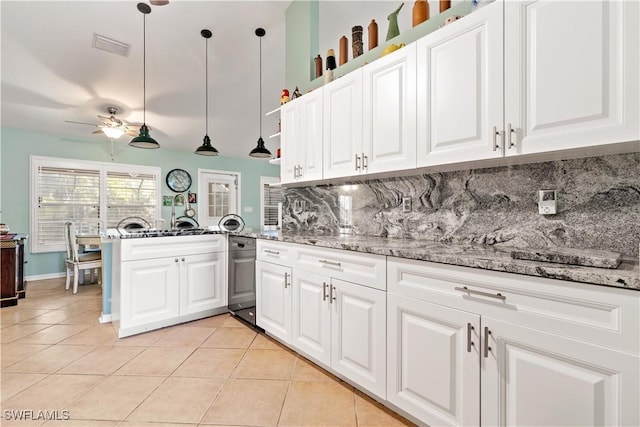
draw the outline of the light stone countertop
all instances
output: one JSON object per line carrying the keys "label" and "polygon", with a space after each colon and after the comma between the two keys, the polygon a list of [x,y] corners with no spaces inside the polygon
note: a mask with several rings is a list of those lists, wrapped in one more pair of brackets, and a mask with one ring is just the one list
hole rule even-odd
{"label": "light stone countertop", "polygon": [[274,231],[264,231],[262,232],[244,232],[238,234],[247,236],[286,242],[389,256],[449,264],[527,275],[631,289],[640,291],[640,270],[638,261],[630,257],[623,257],[621,264],[615,269],[591,267],[514,259],[511,256],[511,251],[518,248],[474,245],[447,244],[429,241],[368,236],[342,235],[335,236],[305,235]]}

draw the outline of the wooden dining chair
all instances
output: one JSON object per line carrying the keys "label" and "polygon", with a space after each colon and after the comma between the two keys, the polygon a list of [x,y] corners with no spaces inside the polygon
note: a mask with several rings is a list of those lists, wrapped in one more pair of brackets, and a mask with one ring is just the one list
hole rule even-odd
{"label": "wooden dining chair", "polygon": [[[64,233],[67,256],[65,261],[66,269],[66,282],[65,289],[69,290],[71,274],[73,273],[74,278],[73,293],[77,293],[80,274],[84,274],[84,271],[88,269],[101,269],[102,265],[101,252],[79,253],[76,238],[76,230],[73,222],[66,222],[64,226]],[[98,275],[99,281],[101,275]]]}

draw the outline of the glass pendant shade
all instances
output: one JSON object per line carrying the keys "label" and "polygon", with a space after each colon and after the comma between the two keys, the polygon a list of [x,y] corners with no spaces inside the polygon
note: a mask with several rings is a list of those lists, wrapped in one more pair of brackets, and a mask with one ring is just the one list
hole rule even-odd
{"label": "glass pendant shade", "polygon": [[138,148],[151,149],[155,149],[160,148],[159,143],[149,135],[149,128],[144,123],[140,129],[139,135],[131,140],[128,145]]}
{"label": "glass pendant shade", "polygon": [[259,86],[260,90],[259,97],[259,110],[260,132],[260,136],[257,142],[257,147],[250,151],[249,156],[259,158],[271,158],[272,156],[271,152],[265,147],[264,141],[261,135],[262,131],[262,38],[266,33],[263,28],[257,28],[255,31],[256,36],[258,36],[260,41],[260,45],[259,76]]}
{"label": "glass pendant shade", "polygon": [[124,130],[120,128],[116,128],[106,126],[102,128],[103,133],[108,137],[113,139],[117,139],[121,137],[124,133]]}
{"label": "glass pendant shade", "polygon": [[131,140],[128,145],[136,148],[153,149],[161,148],[160,147],[159,143],[149,135],[149,129],[146,124],[146,15],[151,12],[151,7],[144,3],[138,3],[137,8],[143,15],[143,124],[140,129],[139,135]]}
{"label": "glass pendant shade", "polygon": [[197,148],[194,152],[195,154],[207,156],[218,156],[219,152],[216,148],[211,145],[210,139],[208,135],[205,135],[204,139],[203,140],[203,144]]}
{"label": "glass pendant shade", "polygon": [[269,150],[265,148],[265,144],[263,138],[259,137],[257,144],[257,147],[252,150],[249,154],[251,157],[262,158],[269,158],[272,156],[270,151]]}

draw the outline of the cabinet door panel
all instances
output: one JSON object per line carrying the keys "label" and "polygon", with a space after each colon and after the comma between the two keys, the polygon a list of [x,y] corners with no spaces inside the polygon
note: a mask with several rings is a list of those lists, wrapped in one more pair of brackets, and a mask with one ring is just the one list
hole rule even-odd
{"label": "cabinet door panel", "polygon": [[323,107],[324,111],[323,118],[323,160],[324,164],[323,171],[324,178],[329,178],[354,175],[360,173],[361,169],[355,170],[355,155],[362,156],[362,70],[356,70],[323,87]]}
{"label": "cabinet door panel", "polygon": [[363,72],[363,143],[364,155],[367,156],[365,172],[381,172],[416,168],[416,88],[416,44],[413,43],[364,67]]}
{"label": "cabinet door panel", "polygon": [[291,293],[290,289],[291,275],[291,268],[269,263],[258,261],[256,263],[256,307],[257,325],[261,327],[270,334],[282,340],[287,343],[291,343]]}
{"label": "cabinet door panel", "polygon": [[[478,425],[480,413],[479,401],[480,379],[479,351],[480,345],[478,332],[481,318],[477,315],[390,293],[386,296],[388,300],[388,346],[387,399],[391,402],[430,425]],[[468,349],[468,338],[473,344]]]}
{"label": "cabinet door panel", "polygon": [[121,324],[128,328],[168,319],[179,316],[179,259],[172,257],[147,260],[122,262],[121,303]]}
{"label": "cabinet door panel", "polygon": [[[505,2],[506,29],[505,84],[506,122],[511,124],[517,132],[512,135],[515,145],[506,149],[506,155],[514,155],[566,149],[634,140],[639,139],[640,41],[639,25],[640,9],[638,2],[590,1],[577,7],[574,3],[563,1],[551,2],[540,1],[536,2]],[[569,31],[566,22],[573,22]]]}
{"label": "cabinet door panel", "polygon": [[226,297],[224,253],[210,253],[181,258],[181,267],[180,312],[181,315],[189,314],[225,306],[227,304]]}
{"label": "cabinet door panel", "polygon": [[[419,167],[499,157],[503,155],[501,148],[495,148],[493,126],[500,132],[503,122],[503,17],[502,4],[498,2],[484,7],[461,20],[439,30],[418,41],[417,89],[418,93],[418,138],[417,161]],[[502,140],[496,135],[496,143],[500,144]]]}
{"label": "cabinet door panel", "polygon": [[332,324],[331,365],[333,369],[357,383],[376,395],[384,399],[386,395],[386,292],[338,280],[332,278],[333,295],[336,299],[332,301]]}
{"label": "cabinet door panel", "polygon": [[295,180],[295,172],[294,168],[298,166],[299,110],[296,105],[301,101],[297,100],[283,105],[280,110],[281,118],[281,173],[281,183],[289,183]]}
{"label": "cabinet door panel", "polygon": [[293,288],[292,293],[293,298],[292,307],[293,317],[292,321],[293,327],[293,333],[292,344],[302,352],[314,359],[328,366],[331,362],[331,312],[328,298],[330,282],[329,277],[304,272],[296,274],[292,284]]}
{"label": "cabinet door panel", "polygon": [[483,317],[483,322],[490,330],[489,344],[491,348],[487,358],[482,358],[482,424],[507,426],[522,425],[551,426],[568,425],[640,425],[640,410],[637,405],[640,368],[640,358],[628,354]]}
{"label": "cabinet door panel", "polygon": [[322,179],[322,172],[323,164],[322,160],[323,152],[322,148],[323,140],[323,89],[317,89],[301,98],[300,97],[301,107],[301,123],[300,128],[301,132],[298,144],[299,162],[302,168],[300,180],[311,180]]}

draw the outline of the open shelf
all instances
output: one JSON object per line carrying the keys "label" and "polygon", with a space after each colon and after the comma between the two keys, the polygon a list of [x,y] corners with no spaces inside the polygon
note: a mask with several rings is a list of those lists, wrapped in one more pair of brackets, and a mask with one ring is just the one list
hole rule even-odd
{"label": "open shelf", "polygon": [[277,107],[277,108],[266,113],[265,116],[268,116],[273,114],[279,111],[280,109],[280,107]]}
{"label": "open shelf", "polygon": [[281,164],[281,158],[272,158],[274,159],[270,159],[269,162],[270,164],[279,165]]}
{"label": "open shelf", "polygon": [[274,134],[269,136],[268,138],[271,139],[278,137],[281,135],[281,132],[278,132]]}

